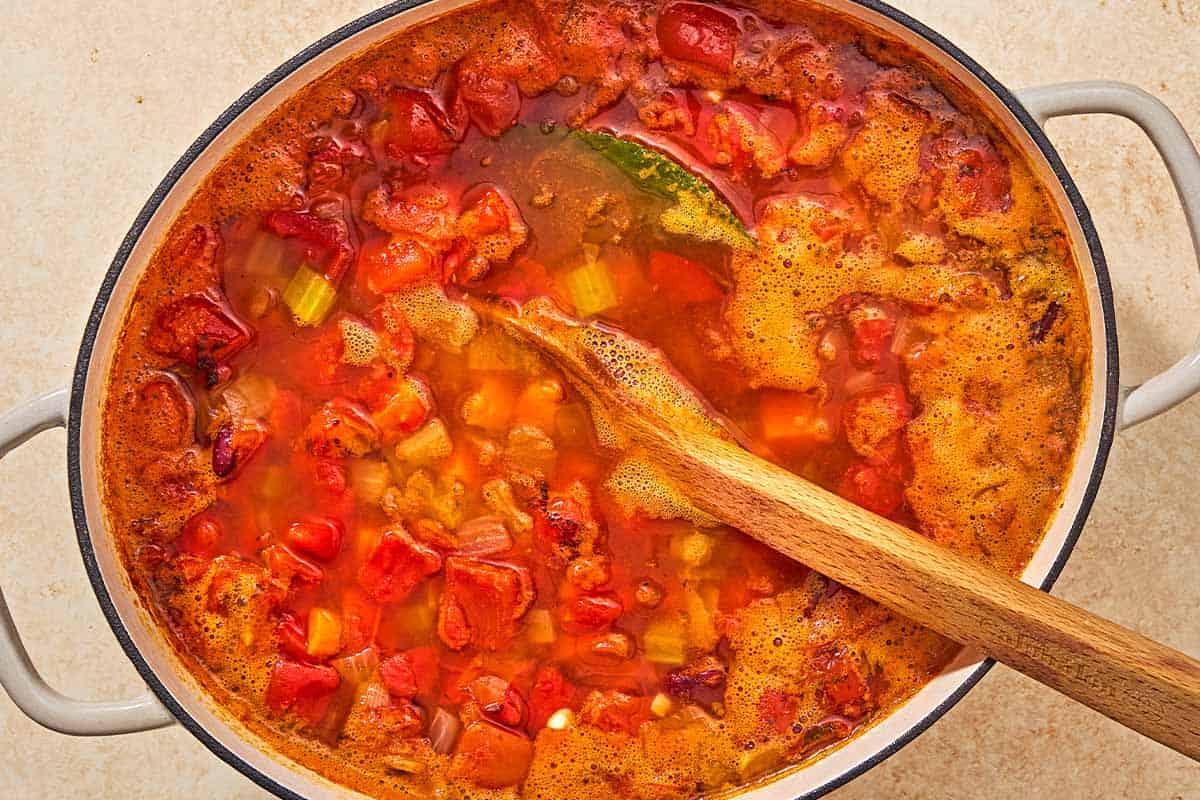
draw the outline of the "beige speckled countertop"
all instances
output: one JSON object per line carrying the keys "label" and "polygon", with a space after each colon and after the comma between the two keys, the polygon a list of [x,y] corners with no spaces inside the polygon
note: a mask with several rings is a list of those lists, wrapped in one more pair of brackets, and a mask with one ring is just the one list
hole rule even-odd
{"label": "beige speckled countertop", "polygon": [[[0,234],[4,280],[0,285],[0,410],[67,383],[84,322],[102,275],[137,210],[175,159],[214,117],[247,87],[298,49],[376,5],[370,1],[124,0],[29,3],[7,0],[0,5],[0,103],[8,119],[0,144]],[[936,726],[887,762],[833,795],[840,800],[875,798],[1200,798],[1200,767],[1003,668],[997,668]],[[1193,401],[1117,440],[1096,507],[1055,593],[1190,653],[1200,655],[1200,491],[1200,401]],[[1200,136],[1200,0],[954,0],[896,0],[897,5],[948,35],[1010,87],[1071,79],[1110,78],[1136,83],[1168,101],[1195,138]],[[1140,379],[1175,360],[1200,333],[1200,283],[1183,222],[1164,170],[1132,124],[1105,117],[1054,122],[1049,130],[1093,211],[1111,265],[1121,337],[1121,365],[1127,381]],[[35,660],[55,686],[80,697],[109,699],[133,693],[140,682],[99,613],[73,540],[65,477],[65,435],[60,431],[41,436],[0,465],[0,580]],[[208,753],[182,728],[104,739],[72,739],[38,728],[0,694],[0,798],[266,798],[265,794]]]}

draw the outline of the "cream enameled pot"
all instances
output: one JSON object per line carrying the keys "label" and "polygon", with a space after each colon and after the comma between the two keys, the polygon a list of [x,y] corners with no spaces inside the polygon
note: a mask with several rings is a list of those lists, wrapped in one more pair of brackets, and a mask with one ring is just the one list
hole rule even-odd
{"label": "cream enameled pot", "polygon": [[[64,425],[68,430],[68,471],[76,534],[89,577],[112,630],[150,688],[138,698],[114,702],[85,702],[67,698],[50,688],[36,673],[0,595],[0,683],[27,716],[54,730],[73,735],[104,735],[152,729],[178,721],[222,759],[265,788],[286,799],[359,796],[278,755],[218,707],[192,679],[129,584],[107,527],[100,499],[97,459],[101,402],[108,366],[127,302],[160,237],[204,176],[253,126],[281,102],[336,63],[403,28],[467,4],[471,0],[401,0],[349,24],[298,54],[241,97],[191,146],[154,192],[125,238],[103,282],[83,337],[71,387],[40,397],[0,418],[0,457],[42,430]],[[1093,340],[1090,410],[1062,507],[1022,577],[1026,583],[1048,590],[1064,565],[1093,501],[1115,431],[1152,417],[1200,390],[1200,351],[1138,387],[1122,387],[1118,380],[1116,332],[1108,272],[1091,218],[1071,179],[1040,126],[1050,117],[1091,113],[1117,114],[1136,122],[1153,141],[1169,169],[1200,253],[1200,156],[1173,114],[1151,95],[1122,84],[1094,82],[1042,87],[1014,95],[944,37],[877,0],[825,0],[825,4],[912,45],[973,93],[1028,156],[1053,195],[1067,224],[1087,292]],[[746,793],[757,800],[817,797],[879,763],[933,723],[981,678],[992,663],[967,650],[905,705],[824,759]]]}

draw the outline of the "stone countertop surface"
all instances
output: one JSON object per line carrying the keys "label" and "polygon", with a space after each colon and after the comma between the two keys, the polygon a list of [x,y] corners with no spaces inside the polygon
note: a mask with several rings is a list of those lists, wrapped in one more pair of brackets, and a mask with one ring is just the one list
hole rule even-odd
{"label": "stone countertop surface", "polygon": [[[377,5],[369,0],[172,2],[168,0],[38,3],[4,0],[0,28],[0,105],[8,110],[8,131],[0,140],[0,229],[5,246],[0,304],[0,410],[68,383],[85,319],[110,259],[140,207],[179,154],[241,92],[303,46]],[[832,795],[840,800],[876,798],[1200,798],[1200,767],[1003,667],[995,669],[939,723],[886,762]],[[1200,491],[1200,401],[1194,401],[1117,438],[1096,506],[1054,593],[1194,655],[1200,653]],[[948,36],[1010,87],[1103,77],[1137,84],[1168,102],[1195,138],[1200,138],[1200,0],[894,0],[895,4]],[[1111,266],[1125,382],[1141,380],[1180,357],[1200,333],[1200,282],[1182,215],[1165,170],[1140,132],[1123,119],[1092,117],[1051,122],[1049,131],[1094,215]],[[19,449],[0,465],[0,581],[35,662],[53,685],[78,698],[113,699],[137,692],[140,681],[109,631],[87,582],[73,536],[65,477],[65,434],[55,430]],[[266,794],[211,755],[181,727],[112,738],[70,738],[41,729],[0,696],[0,798],[266,798]]]}

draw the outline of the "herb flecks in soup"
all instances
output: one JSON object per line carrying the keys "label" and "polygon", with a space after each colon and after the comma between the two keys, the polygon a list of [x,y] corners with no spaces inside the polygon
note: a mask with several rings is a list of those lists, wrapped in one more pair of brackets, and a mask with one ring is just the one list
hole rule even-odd
{"label": "herb flecks in soup", "polygon": [[670,2],[533,2],[474,6],[411,30],[341,65],[282,105],[203,182],[138,284],[111,368],[103,425],[104,499],[133,581],[186,662],[222,705],[281,752],[345,784],[377,796],[679,798],[737,786],[809,759],[885,715],[945,666],[955,646],[712,520],[645,463],[550,363],[476,314],[468,298],[498,298],[608,323],[657,348],[712,406],[685,410],[700,425],[715,411],[759,453],[871,510],[1009,573],[1020,570],[1053,516],[1072,460],[1089,381],[1086,302],[1061,220],[1025,160],[949,82],[901,46],[814,10]]}

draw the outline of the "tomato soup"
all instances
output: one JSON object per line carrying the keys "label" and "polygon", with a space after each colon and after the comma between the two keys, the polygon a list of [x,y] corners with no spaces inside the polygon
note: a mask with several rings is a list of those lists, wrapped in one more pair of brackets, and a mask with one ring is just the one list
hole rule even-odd
{"label": "tomato soup", "polygon": [[730,790],[817,758],[907,700],[954,656],[956,646],[714,519],[605,436],[579,391],[546,358],[479,317],[471,300],[550,303],[570,316],[601,321],[657,347],[755,453],[940,543],[1011,574],[1020,571],[1059,506],[1086,407],[1090,342],[1085,298],[1063,223],[1027,161],[949,79],[896,43],[810,5],[726,5],[685,0],[539,0],[477,4],[410,29],[336,67],[278,108],[205,179],[158,248],[127,310],[104,401],[102,464],[109,520],[136,588],[212,698],[281,753],[363,794],[380,797],[684,798]]}

